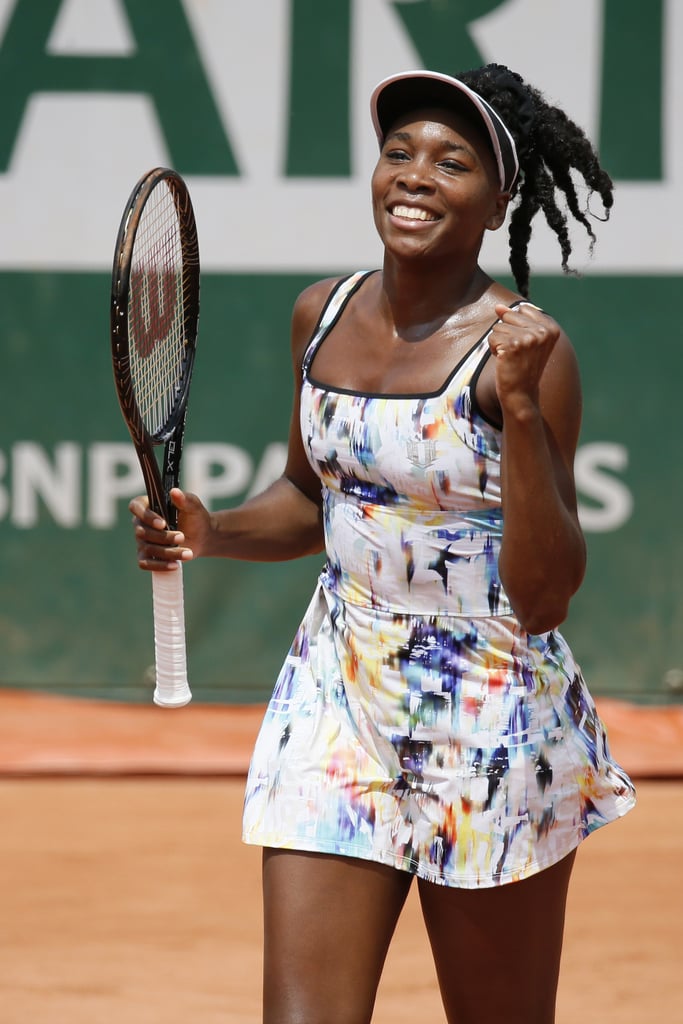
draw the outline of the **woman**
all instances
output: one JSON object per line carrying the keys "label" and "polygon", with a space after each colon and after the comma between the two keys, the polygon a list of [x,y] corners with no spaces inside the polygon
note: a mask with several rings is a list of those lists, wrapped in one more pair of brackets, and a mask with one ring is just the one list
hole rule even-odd
{"label": "woman", "polygon": [[[209,514],[196,496],[174,491],[181,532],[170,532],[141,498],[132,502],[141,568],[172,571],[176,560],[210,555],[260,560],[288,559],[327,549],[327,563],[278,680],[254,753],[245,800],[244,840],[263,846],[265,932],[264,1015],[265,1022],[369,1022],[387,947],[415,876],[449,1023],[549,1024],[553,1021],[567,888],[577,845],[589,832],[627,812],[635,801],[630,781],[609,756],[602,725],[570,651],[557,629],[583,577],[586,551],[578,520],[572,467],[580,424],[580,378],[571,342],[552,318],[528,302],[527,246],[532,218],[540,208],[559,239],[565,270],[571,247],[556,193],[592,236],[569,175],[574,168],[610,208],[613,188],[582,131],[508,69],[491,64],[455,79],[427,72],[402,73],[379,84],[370,103],[381,152],[372,180],[373,213],[384,248],[383,270],[315,284],[301,294],[293,313],[292,348],[296,382],[286,472],[269,489],[237,508]],[[511,262],[518,293],[490,279],[477,262],[484,234],[502,227],[511,200]]]}

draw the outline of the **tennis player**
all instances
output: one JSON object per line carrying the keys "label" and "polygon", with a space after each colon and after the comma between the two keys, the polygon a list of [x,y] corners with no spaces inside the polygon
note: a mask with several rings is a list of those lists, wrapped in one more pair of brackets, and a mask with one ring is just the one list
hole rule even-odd
{"label": "tennis player", "polygon": [[[549,1024],[553,1023],[567,891],[577,847],[590,833],[626,813],[635,803],[632,783],[610,754],[605,733],[577,663],[559,629],[584,574],[586,550],[578,519],[573,467],[581,415],[580,375],[571,341],[550,314],[529,302],[528,242],[539,211],[557,237],[565,271],[571,254],[569,218],[595,237],[575,182],[612,208],[613,186],[582,130],[514,72],[491,64],[456,77],[422,71],[399,73],[377,85],[370,102],[380,155],[372,178],[372,215],[385,250],[381,269],[313,284],[297,299],[293,315],[294,404],[285,474],[267,490],[236,508],[210,514],[196,496],[174,490],[180,531],[169,531],[140,498],[132,502],[141,569],[164,571],[174,560],[210,556],[277,561],[325,550],[326,564],[281,671],[254,752],[245,795],[244,840],[262,846],[265,927],[264,1020],[269,1024],[362,1024],[370,1020],[387,949],[411,884],[417,884],[448,1022],[457,1024]],[[508,220],[514,289],[491,278],[478,262],[482,240]]]}

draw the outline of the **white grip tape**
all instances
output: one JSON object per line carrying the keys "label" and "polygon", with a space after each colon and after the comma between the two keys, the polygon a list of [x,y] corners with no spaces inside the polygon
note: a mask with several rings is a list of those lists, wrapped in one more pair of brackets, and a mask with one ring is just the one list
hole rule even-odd
{"label": "white grip tape", "polygon": [[177,570],[170,572],[152,572],[155,649],[156,683],[153,699],[155,704],[164,707],[180,707],[189,703],[192,697],[187,676],[182,565],[178,563]]}

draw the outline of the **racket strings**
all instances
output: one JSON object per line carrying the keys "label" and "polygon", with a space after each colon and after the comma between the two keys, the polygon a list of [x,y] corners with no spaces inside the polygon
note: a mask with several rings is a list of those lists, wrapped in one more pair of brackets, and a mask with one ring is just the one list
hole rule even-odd
{"label": "racket strings", "polygon": [[165,182],[153,190],[142,212],[132,252],[128,315],[129,325],[131,379],[139,411],[148,433],[162,441],[181,393],[186,354],[185,331],[185,290],[181,231],[174,196]]}

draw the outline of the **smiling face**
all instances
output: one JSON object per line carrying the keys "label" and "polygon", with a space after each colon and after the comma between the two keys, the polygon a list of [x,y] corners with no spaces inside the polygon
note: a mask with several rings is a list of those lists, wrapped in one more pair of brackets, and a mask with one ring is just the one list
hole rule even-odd
{"label": "smiling face", "polygon": [[387,252],[403,257],[434,256],[476,260],[485,230],[495,230],[503,223],[509,199],[508,193],[501,193],[493,154],[483,132],[468,119],[452,111],[433,108],[414,111],[404,115],[395,122],[387,134],[372,179],[372,199],[375,224]]}

